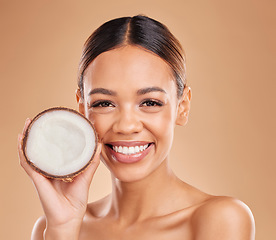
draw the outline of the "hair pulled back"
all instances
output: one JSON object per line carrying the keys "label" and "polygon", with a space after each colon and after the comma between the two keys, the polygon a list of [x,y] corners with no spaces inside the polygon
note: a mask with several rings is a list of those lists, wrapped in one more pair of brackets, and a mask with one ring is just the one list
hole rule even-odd
{"label": "hair pulled back", "polygon": [[127,45],[140,46],[161,57],[170,67],[176,81],[177,91],[177,96],[178,98],[182,96],[184,88],[186,84],[185,69],[185,57],[180,43],[173,35],[166,26],[159,22],[146,16],[140,15],[132,17],[124,17],[111,20],[105,23],[95,30],[87,40],[84,45],[79,67],[78,85],[83,99],[83,76],[88,65],[99,55],[104,52]]}

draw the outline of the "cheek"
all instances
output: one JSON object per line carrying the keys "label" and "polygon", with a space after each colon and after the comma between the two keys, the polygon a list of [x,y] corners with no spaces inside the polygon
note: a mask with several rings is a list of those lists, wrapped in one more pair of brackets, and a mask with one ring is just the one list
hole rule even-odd
{"label": "cheek", "polygon": [[145,128],[146,128],[153,134],[157,141],[157,144],[162,146],[166,148],[165,144],[166,145],[170,146],[172,141],[174,129],[174,125],[175,119],[174,121],[174,116],[171,111],[165,111],[160,114],[155,114],[151,115],[148,119],[144,121]]}
{"label": "cheek", "polygon": [[96,131],[98,135],[99,140],[102,141],[103,138],[106,133],[107,132],[108,132],[111,127],[112,123],[112,117],[111,117],[107,115],[93,114],[93,113],[88,111],[87,113],[87,117],[92,123],[95,128]]}
{"label": "cheek", "polygon": [[162,157],[166,157],[168,155],[172,145],[174,133],[175,123],[175,110],[174,108],[170,108],[162,114],[162,117],[156,118],[156,122],[158,122],[158,124],[156,124],[156,136],[158,137],[157,146],[159,149],[162,155]]}

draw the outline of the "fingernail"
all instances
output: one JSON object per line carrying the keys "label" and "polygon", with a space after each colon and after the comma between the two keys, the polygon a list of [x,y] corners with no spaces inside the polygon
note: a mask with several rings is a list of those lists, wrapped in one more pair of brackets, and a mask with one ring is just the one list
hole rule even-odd
{"label": "fingernail", "polygon": [[20,134],[18,134],[18,140],[22,141],[20,140],[22,140],[22,135]]}
{"label": "fingernail", "polygon": [[29,123],[31,121],[30,118],[27,118],[25,122],[25,123]]}

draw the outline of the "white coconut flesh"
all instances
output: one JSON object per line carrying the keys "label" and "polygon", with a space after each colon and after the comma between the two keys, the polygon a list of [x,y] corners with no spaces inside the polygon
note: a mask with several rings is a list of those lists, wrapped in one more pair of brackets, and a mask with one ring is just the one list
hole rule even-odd
{"label": "white coconut flesh", "polygon": [[90,122],[81,115],[71,110],[59,108],[54,109],[56,110],[50,110],[45,112],[35,119],[34,120],[29,129],[25,146],[25,150],[26,158],[37,168],[49,176],[67,176],[76,173],[89,164],[94,154],[96,146],[96,139],[95,132]]}

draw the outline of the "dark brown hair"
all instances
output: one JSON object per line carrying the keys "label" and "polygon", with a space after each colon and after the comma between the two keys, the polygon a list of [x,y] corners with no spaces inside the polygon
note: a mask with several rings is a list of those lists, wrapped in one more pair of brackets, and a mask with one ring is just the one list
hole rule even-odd
{"label": "dark brown hair", "polygon": [[177,91],[177,96],[181,97],[183,93],[183,90],[186,84],[185,69],[185,57],[180,43],[179,42],[168,29],[165,25],[151,18],[142,15],[138,15],[133,17],[124,17],[111,20],[105,23],[95,30],[87,40],[84,45],[79,67],[78,85],[83,99],[83,76],[86,69],[91,62],[99,55],[104,52],[126,45],[134,45],[142,47],[157,55],[163,59],[171,68],[176,81]]}

